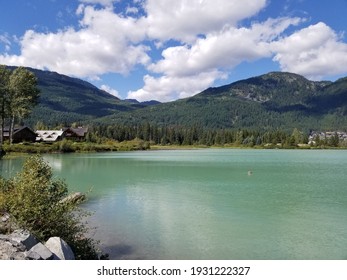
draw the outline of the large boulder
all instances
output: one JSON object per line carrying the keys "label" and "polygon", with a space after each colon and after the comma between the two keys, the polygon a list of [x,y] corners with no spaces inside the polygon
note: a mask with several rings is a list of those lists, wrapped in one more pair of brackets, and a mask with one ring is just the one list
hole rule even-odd
{"label": "large boulder", "polygon": [[70,246],[62,239],[58,237],[51,237],[45,244],[45,245],[54,255],[54,259],[67,260],[75,260],[75,257],[73,252]]}
{"label": "large boulder", "polygon": [[42,243],[38,243],[30,249],[27,254],[27,258],[29,259],[36,260],[52,260],[54,257],[53,253],[44,245]]}

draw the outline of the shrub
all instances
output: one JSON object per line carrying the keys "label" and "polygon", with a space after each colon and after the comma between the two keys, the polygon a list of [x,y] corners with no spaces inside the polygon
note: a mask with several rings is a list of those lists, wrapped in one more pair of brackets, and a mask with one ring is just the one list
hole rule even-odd
{"label": "shrub", "polygon": [[69,141],[70,140],[63,139],[62,141],[58,142],[59,144],[59,151],[64,153],[68,153],[73,152],[76,150],[73,147],[73,142]]}
{"label": "shrub", "polygon": [[90,238],[86,237],[88,230],[87,225],[81,222],[88,213],[80,208],[78,201],[60,202],[68,195],[68,188],[65,182],[61,180],[54,180],[51,167],[39,156],[34,156],[27,159],[24,164],[21,172],[14,177],[8,180],[2,179],[0,191],[0,207],[14,217],[19,226],[30,231],[40,240],[44,241],[53,236],[58,236],[65,240],[72,248],[75,254],[76,259],[97,259],[98,257],[96,242]]}

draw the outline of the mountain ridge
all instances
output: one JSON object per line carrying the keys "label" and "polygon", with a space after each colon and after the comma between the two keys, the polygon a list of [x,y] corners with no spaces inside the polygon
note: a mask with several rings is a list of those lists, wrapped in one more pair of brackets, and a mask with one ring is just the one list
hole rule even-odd
{"label": "mountain ridge", "polygon": [[[244,128],[265,130],[270,129],[292,129],[296,127],[307,130],[316,129],[346,129],[347,113],[347,79],[341,79],[335,82],[325,81],[311,81],[297,74],[284,72],[272,72],[263,75],[242,80],[219,87],[209,88],[194,96],[171,102],[161,104],[151,108],[145,108],[125,114],[117,114],[112,117],[108,116],[101,120],[109,123],[118,122],[130,125],[140,121],[161,125],[186,125],[197,124],[209,128],[232,128],[237,129]],[[331,105],[325,107],[326,102]]]}
{"label": "mountain ridge", "polygon": [[281,72],[273,72],[241,80],[219,87],[211,87],[191,97],[161,104],[157,101],[141,102],[134,100],[121,100],[83,80],[52,72],[29,68],[38,78],[38,85],[41,91],[40,103],[33,111],[32,115],[23,122],[33,127],[37,121],[43,121],[46,125],[51,126],[76,122],[83,124],[107,124],[138,125],[142,123],[147,123],[159,126],[187,126],[198,125],[211,129],[241,129],[241,128],[266,130],[271,129],[291,129],[296,128],[311,130],[347,129],[347,76],[334,82],[326,81],[311,81],[295,73]]}
{"label": "mountain ridge", "polygon": [[[38,87],[40,91],[39,103],[33,110],[32,114],[28,118],[24,120],[24,123],[30,126],[34,126],[38,121],[42,121],[49,126],[65,124],[70,124],[74,122],[85,122],[97,118],[109,115],[116,112],[123,111],[129,111],[153,105],[154,103],[135,102],[131,103],[120,99],[82,79],[72,77],[55,72],[42,70],[26,67],[27,69],[35,74],[38,80]],[[17,67],[12,66],[7,67],[12,70]]]}

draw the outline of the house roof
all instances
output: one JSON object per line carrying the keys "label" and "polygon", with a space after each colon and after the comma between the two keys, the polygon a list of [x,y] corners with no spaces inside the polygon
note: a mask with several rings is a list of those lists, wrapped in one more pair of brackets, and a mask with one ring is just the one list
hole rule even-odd
{"label": "house roof", "polygon": [[[23,130],[27,130],[34,134],[36,133],[28,127],[27,126],[23,126],[21,127],[15,127],[13,132],[14,134],[14,135],[19,132]],[[3,134],[4,137],[9,137],[10,132],[10,128],[8,127],[4,127]]]}
{"label": "house roof", "polygon": [[79,137],[84,137],[87,132],[88,132],[88,128],[84,127],[80,127],[76,128],[69,128],[65,129],[65,133],[66,131],[68,135],[70,133],[74,134]]}
{"label": "house roof", "polygon": [[36,133],[38,135],[36,139],[36,141],[43,141],[52,142],[57,141],[59,137],[61,137],[64,133],[64,131],[62,130],[37,130]]}

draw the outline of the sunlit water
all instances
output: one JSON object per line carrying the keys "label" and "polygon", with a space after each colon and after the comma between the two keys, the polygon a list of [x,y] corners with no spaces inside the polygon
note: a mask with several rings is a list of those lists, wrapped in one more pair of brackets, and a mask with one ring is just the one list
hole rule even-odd
{"label": "sunlit water", "polygon": [[[44,155],[44,157],[52,166],[57,177],[65,178],[72,191],[87,191],[91,188],[90,198],[85,207],[94,212],[89,221],[90,225],[97,228],[91,231],[92,236],[100,241],[105,253],[109,253],[112,259],[347,259],[347,151],[268,150],[201,149],[203,150],[126,152],[91,154]],[[2,175],[8,176],[18,170],[22,160],[1,160]]]}

